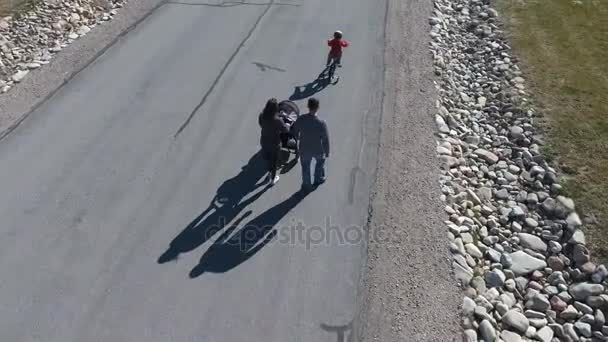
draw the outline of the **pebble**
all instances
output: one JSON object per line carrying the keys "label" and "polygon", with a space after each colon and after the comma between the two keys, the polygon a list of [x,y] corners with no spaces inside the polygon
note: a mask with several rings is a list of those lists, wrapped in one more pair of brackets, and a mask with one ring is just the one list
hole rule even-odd
{"label": "pebble", "polygon": [[0,18],[0,57],[1,63],[0,82],[10,83],[0,86],[0,93],[9,92],[13,84],[21,82],[30,70],[41,68],[51,60],[52,55],[60,51],[80,35],[88,33],[92,27],[102,22],[105,16],[107,21],[112,18],[107,12],[112,12],[121,7],[125,0],[81,0],[77,1],[40,1],[34,2],[32,8],[24,15],[9,20]]}
{"label": "pebble", "polygon": [[17,83],[23,80],[23,79],[29,72],[29,70],[20,70],[16,72],[11,78],[13,82]]}
{"label": "pebble", "polygon": [[576,330],[586,337],[592,337],[592,333],[591,326],[590,324],[581,322],[580,321],[573,324]]}
{"label": "pebble", "polygon": [[[438,95],[435,119],[439,138],[436,151],[441,163],[441,183],[442,199],[448,204],[450,249],[453,257],[454,274],[463,287],[466,295],[475,298],[464,301],[462,310],[472,317],[464,320],[465,338],[472,341],[539,341],[543,342],[572,341],[591,342],[592,338],[603,339],[604,310],[608,309],[608,296],[603,285],[608,277],[608,269],[591,262],[581,221],[573,200],[561,194],[560,177],[542,155],[543,138],[536,123],[537,114],[531,107],[524,91],[526,82],[495,18],[498,14],[487,0],[434,0],[435,10],[429,19]],[[87,23],[79,17],[79,25],[70,32]]]}
{"label": "pebble", "polygon": [[537,331],[535,338],[542,342],[549,342],[553,339],[554,333],[553,329],[549,328],[551,327],[546,326]]}
{"label": "pebble", "polygon": [[552,309],[558,312],[560,312],[564,311],[567,307],[568,306],[567,303],[557,296],[553,296],[550,301]]}
{"label": "pebble", "polygon": [[512,332],[508,330],[503,330],[500,335],[500,338],[505,342],[521,342],[522,340],[520,335],[514,332]]}
{"label": "pebble", "polygon": [[517,275],[526,275],[536,270],[544,269],[547,265],[545,261],[540,259],[535,258],[528,254],[522,251],[518,251],[510,254],[513,264],[510,269]]}
{"label": "pebble", "polygon": [[570,285],[569,292],[576,300],[583,301],[590,296],[596,296],[602,294],[605,288],[600,284],[586,283],[576,283],[578,284]]}
{"label": "pebble", "polygon": [[505,275],[502,271],[498,269],[494,269],[486,274],[486,284],[487,284],[492,287],[502,287],[506,279]]}
{"label": "pebble", "polygon": [[525,248],[528,248],[538,252],[546,252],[547,248],[547,244],[539,237],[531,234],[523,233],[518,234],[518,236],[520,240],[520,244]]}
{"label": "pebble", "polygon": [[526,332],[529,326],[529,320],[521,313],[515,310],[510,310],[502,317],[502,321],[506,326],[511,328],[516,331],[522,333],[522,334]]}
{"label": "pebble", "polygon": [[548,298],[547,298],[543,295],[539,293],[538,293],[526,302],[526,307],[533,310],[541,312],[546,312],[551,306],[551,305]]}
{"label": "pebble", "polygon": [[488,342],[492,342],[496,341],[496,333],[495,329],[492,325],[489,320],[483,320],[479,325],[479,331],[481,336],[484,341]]}
{"label": "pebble", "polygon": [[575,308],[574,306],[570,305],[568,305],[566,309],[561,312],[559,316],[560,317],[565,320],[573,320],[577,318],[579,314],[579,313]]}

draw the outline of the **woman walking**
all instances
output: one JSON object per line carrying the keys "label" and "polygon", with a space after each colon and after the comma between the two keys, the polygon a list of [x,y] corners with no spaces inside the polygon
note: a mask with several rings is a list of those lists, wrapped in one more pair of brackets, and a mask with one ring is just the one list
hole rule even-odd
{"label": "woman walking", "polygon": [[268,178],[271,186],[277,183],[280,177],[276,174],[281,143],[281,134],[289,132],[289,129],[285,122],[279,117],[279,107],[277,99],[273,98],[267,101],[266,105],[258,120],[261,128],[261,136],[260,141],[262,153],[264,158],[268,164]]}

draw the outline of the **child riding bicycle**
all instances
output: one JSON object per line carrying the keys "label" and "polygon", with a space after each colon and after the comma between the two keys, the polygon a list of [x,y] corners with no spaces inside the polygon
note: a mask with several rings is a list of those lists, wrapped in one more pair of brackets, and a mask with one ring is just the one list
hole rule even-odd
{"label": "child riding bicycle", "polygon": [[333,39],[328,40],[328,45],[330,49],[327,60],[327,66],[330,66],[334,61],[338,67],[342,67],[341,63],[342,53],[343,48],[348,47],[349,45],[348,41],[342,39],[343,35],[341,31],[337,30],[339,31],[334,32]]}

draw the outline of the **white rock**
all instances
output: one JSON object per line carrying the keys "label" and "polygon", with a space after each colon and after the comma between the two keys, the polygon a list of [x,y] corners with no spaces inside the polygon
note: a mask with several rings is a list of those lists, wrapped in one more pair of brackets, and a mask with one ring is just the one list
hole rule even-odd
{"label": "white rock", "polygon": [[18,70],[11,78],[12,80],[17,83],[23,80],[23,79],[29,72],[29,70]]}
{"label": "white rock", "polygon": [[578,283],[570,286],[568,291],[572,296],[575,300],[584,301],[587,297],[592,296],[597,296],[603,293],[604,288],[601,284],[583,283]]}
{"label": "white rock", "polygon": [[583,231],[579,229],[577,229],[573,234],[570,240],[569,239],[569,243],[574,244],[580,244],[585,245],[586,243],[586,241],[585,236]]}
{"label": "white rock", "polygon": [[520,240],[520,243],[523,247],[531,249],[537,252],[541,252],[542,253],[546,252],[547,248],[547,244],[540,238],[537,236],[530,234],[524,233],[520,233],[517,235]]}
{"label": "white rock", "polygon": [[482,149],[478,149],[473,152],[477,155],[483,160],[487,162],[489,164],[494,164],[498,162],[499,158],[493,153],[489,151]]}
{"label": "white rock", "polygon": [[538,330],[536,334],[536,338],[542,342],[549,342],[553,339],[554,333],[554,332],[550,327],[546,326]]}
{"label": "white rock", "polygon": [[446,134],[450,132],[449,126],[447,125],[445,121],[440,115],[436,115],[435,117],[435,121],[439,131],[442,133],[446,133]]}
{"label": "white rock", "polygon": [[482,259],[483,258],[483,254],[481,252],[478,247],[471,243],[469,243],[465,245],[465,249],[467,253],[473,257],[478,259]]}
{"label": "white rock", "polygon": [[521,313],[515,310],[511,310],[502,317],[502,321],[505,325],[522,334],[528,330],[529,324],[529,320]]}
{"label": "white rock", "polygon": [[80,36],[86,35],[87,33],[91,31],[91,30],[88,26],[84,25],[80,27],[79,27],[76,33]]}
{"label": "white rock", "polygon": [[514,332],[507,330],[503,330],[500,335],[500,338],[505,342],[521,342],[522,340],[520,335]]}
{"label": "white rock", "polygon": [[462,307],[462,311],[465,316],[472,316],[477,305],[472,299],[468,297],[464,297],[463,300]]}
{"label": "white rock", "polygon": [[464,331],[464,342],[478,342],[477,333],[475,330],[471,329],[468,329]]}
{"label": "white rock", "polygon": [[526,275],[536,270],[540,270],[546,267],[547,265],[545,261],[540,259],[535,258],[528,254],[522,251],[517,251],[510,254],[511,259],[513,263],[511,269],[515,274],[517,276]]}
{"label": "white rock", "polygon": [[492,325],[488,320],[484,320],[480,323],[479,327],[479,331],[481,335],[481,338],[486,342],[495,342],[496,340],[496,333],[495,329]]}

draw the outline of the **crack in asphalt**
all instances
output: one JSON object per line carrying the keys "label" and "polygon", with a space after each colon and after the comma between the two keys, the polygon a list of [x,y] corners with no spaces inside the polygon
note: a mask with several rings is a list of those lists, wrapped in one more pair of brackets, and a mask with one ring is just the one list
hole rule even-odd
{"label": "crack in asphalt", "polygon": [[214,80],[209,88],[203,96],[201,100],[189,115],[174,135],[175,140],[181,133],[189,124],[198,111],[205,103],[221,79],[228,68],[240,51],[244,45],[252,36],[254,32],[259,25],[262,20],[266,15],[269,11],[271,7],[275,4],[275,0],[272,0],[266,4],[266,7],[262,13],[258,17],[254,24],[224,65],[217,76]]}
{"label": "crack in asphalt", "polygon": [[255,3],[243,1],[226,1],[219,3],[215,4],[207,3],[185,2],[177,1],[170,1],[166,4],[184,5],[189,6],[197,6],[216,7],[220,7],[224,8],[226,7],[249,6],[290,6],[297,7],[301,6],[300,4],[278,3],[273,1],[264,3]]}

